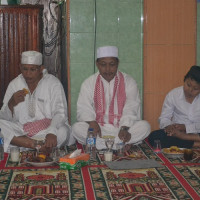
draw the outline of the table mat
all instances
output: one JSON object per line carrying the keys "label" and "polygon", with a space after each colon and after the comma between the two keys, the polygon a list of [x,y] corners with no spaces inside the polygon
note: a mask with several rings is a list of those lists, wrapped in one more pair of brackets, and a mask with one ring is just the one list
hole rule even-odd
{"label": "table mat", "polygon": [[130,160],[118,161],[108,162],[104,162],[109,168],[114,170],[125,169],[139,169],[148,168],[163,167],[163,165],[162,165],[158,162],[152,159],[147,159],[149,160]]}

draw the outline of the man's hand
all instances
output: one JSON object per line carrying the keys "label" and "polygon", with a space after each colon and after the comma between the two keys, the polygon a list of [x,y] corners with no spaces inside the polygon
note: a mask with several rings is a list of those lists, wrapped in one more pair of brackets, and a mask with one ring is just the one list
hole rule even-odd
{"label": "man's hand", "polygon": [[180,133],[186,133],[186,128],[184,124],[173,124],[171,125],[170,125],[166,127],[164,128],[166,129],[164,129],[168,136],[172,136],[176,137],[176,135],[180,136]]}
{"label": "man's hand", "polygon": [[58,146],[57,145],[57,136],[51,133],[50,133],[46,135],[45,142],[44,146],[47,148],[50,148]]}
{"label": "man's hand", "polygon": [[186,134],[186,129],[185,124],[176,124],[174,125],[176,129],[182,132],[185,132]]}
{"label": "man's hand", "polygon": [[21,102],[23,102],[25,99],[26,94],[24,90],[20,90],[16,92],[15,92],[12,96],[8,103],[8,106],[11,111],[12,112],[13,112],[13,108]]}
{"label": "man's hand", "polygon": [[94,133],[97,137],[97,134],[100,138],[101,136],[101,130],[99,124],[95,121],[86,122],[89,124],[89,128],[93,128],[94,129]]}
{"label": "man's hand", "polygon": [[131,138],[131,134],[128,132],[128,128],[121,128],[118,135],[119,139],[123,141],[124,143],[129,142]]}

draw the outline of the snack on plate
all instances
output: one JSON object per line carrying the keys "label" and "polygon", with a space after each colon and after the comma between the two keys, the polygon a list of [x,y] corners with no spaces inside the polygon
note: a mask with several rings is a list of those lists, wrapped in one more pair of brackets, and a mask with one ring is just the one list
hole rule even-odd
{"label": "snack on plate", "polygon": [[164,148],[163,151],[164,153],[173,154],[183,154],[184,152],[185,151],[181,149],[176,146],[172,146],[169,148]]}
{"label": "snack on plate", "polygon": [[40,153],[40,154],[36,156],[29,159],[29,162],[43,163],[44,162],[51,162],[52,160],[52,159],[44,154]]}
{"label": "snack on plate", "polygon": [[23,90],[25,94],[29,94],[29,93],[28,89],[24,88],[23,89]]}
{"label": "snack on plate", "polygon": [[46,159],[46,155],[44,154],[39,154],[38,157],[45,160]]}

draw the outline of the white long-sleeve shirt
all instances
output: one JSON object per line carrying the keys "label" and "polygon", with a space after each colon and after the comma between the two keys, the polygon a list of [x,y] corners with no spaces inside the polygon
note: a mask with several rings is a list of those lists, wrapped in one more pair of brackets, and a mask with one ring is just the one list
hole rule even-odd
{"label": "white long-sleeve shirt", "polygon": [[162,109],[161,115],[159,118],[160,127],[161,129],[166,127],[167,126],[175,123],[180,124],[185,124],[187,133],[200,133],[200,95],[196,96],[192,103],[189,103],[186,101],[183,89],[183,85],[170,91],[167,95],[164,102]]}
{"label": "white long-sleeve shirt", "polygon": [[[13,80],[10,83],[8,87],[4,98],[3,105],[0,112],[0,119],[4,119],[8,121],[11,121],[18,125],[22,127],[28,122],[33,122],[42,119],[47,118],[51,119],[51,123],[48,128],[47,132],[52,133],[56,135],[58,128],[64,125],[68,125],[67,104],[64,91],[62,86],[59,80],[55,76],[48,74],[46,70],[44,70],[42,79],[39,82],[35,90],[32,94],[26,94],[25,101],[20,103],[14,107],[14,111],[13,116],[8,106],[8,102],[14,93],[24,88],[28,89],[28,87],[25,80],[21,74]],[[34,98],[34,102],[35,116],[30,116],[28,107],[29,107],[30,98]]]}
{"label": "white long-sleeve shirt", "polygon": [[[136,81],[130,76],[127,74],[123,73],[125,82],[126,98],[126,100],[125,105],[123,109],[123,113],[119,123],[119,127],[124,126],[130,127],[133,126],[136,121],[141,120],[139,90],[138,90]],[[98,74],[99,76],[99,71],[84,81],[82,84],[77,103],[77,120],[80,122],[91,121],[95,121],[96,119],[96,115],[94,105],[94,95],[95,85]],[[109,106],[113,95],[114,79],[109,82],[108,82],[101,76],[104,88],[105,98],[106,104],[106,108],[104,120],[105,124],[109,124],[108,120]]]}

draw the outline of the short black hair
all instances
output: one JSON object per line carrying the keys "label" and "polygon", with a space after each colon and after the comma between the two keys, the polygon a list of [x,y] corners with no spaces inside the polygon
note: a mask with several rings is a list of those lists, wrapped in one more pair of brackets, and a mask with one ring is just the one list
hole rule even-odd
{"label": "short black hair", "polygon": [[185,76],[184,79],[184,83],[185,81],[185,80],[189,78],[196,81],[199,85],[200,83],[200,66],[193,65],[195,66],[192,66]]}

